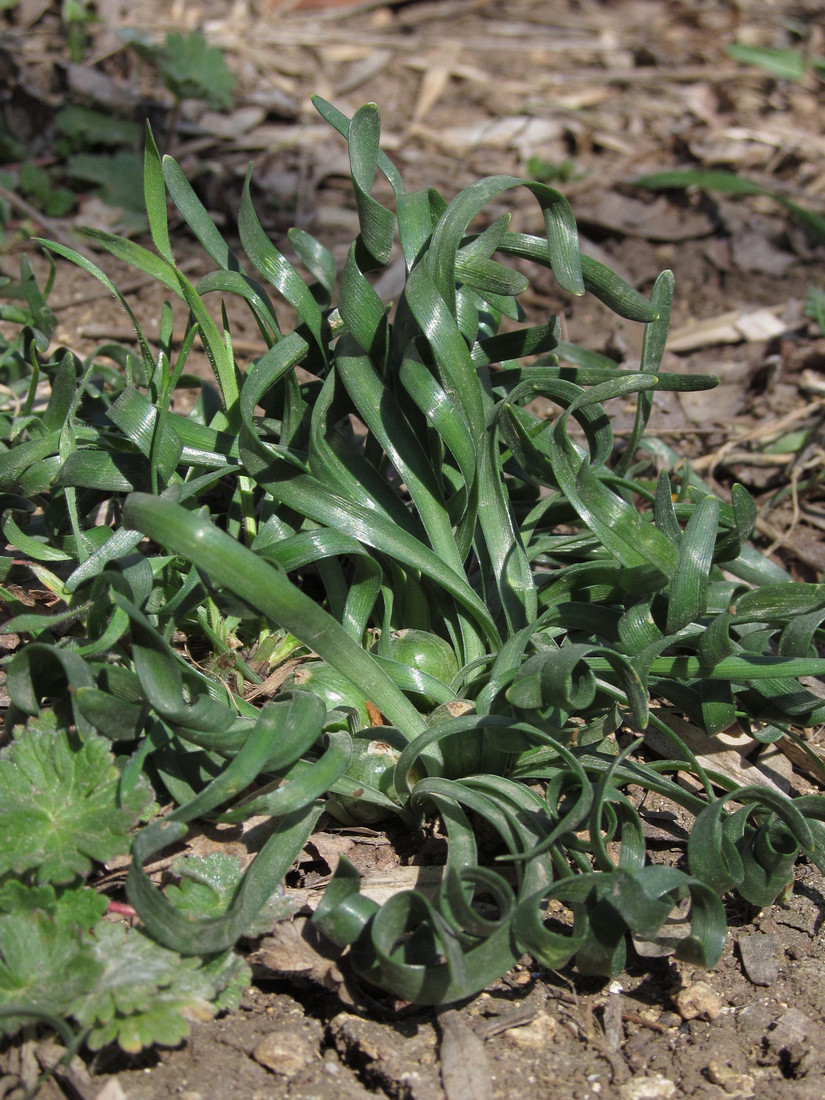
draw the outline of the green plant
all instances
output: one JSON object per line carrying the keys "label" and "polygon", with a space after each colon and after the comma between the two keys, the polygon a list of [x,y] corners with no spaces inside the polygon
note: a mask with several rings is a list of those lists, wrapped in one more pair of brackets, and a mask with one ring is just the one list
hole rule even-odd
{"label": "green plant", "polygon": [[[188,958],[224,957],[273,896],[327,803],[346,813],[399,816],[410,829],[436,814],[450,840],[442,887],[433,901],[408,890],[379,907],[359,893],[358,873],[343,860],[314,917],[363,979],[411,1002],[444,1003],[476,993],[528,951],[543,965],[606,975],[623,969],[629,937],[655,941],[675,905],[689,901],[689,933],[677,946],[679,956],[712,967],[726,937],[725,892],[765,906],[787,887],[800,850],[825,868],[825,798],[793,799],[707,771],[650,704],[670,705],[712,734],[738,722],[765,740],[823,720],[825,705],[798,677],[821,675],[825,588],[796,582],[748,544],[756,508],[740,486],[727,504],[645,433],[654,390],[712,386],[714,379],[661,372],[673,283],[665,271],[648,300],[578,249],[576,227],[564,197],[544,184],[502,176],[479,180],[447,204],[433,188],[408,193],[394,164],[380,151],[378,109],[367,104],[350,119],[318,98],[319,113],[347,140],[360,231],[339,274],[332,253],[302,229],[288,240],[307,277],[266,238],[245,185],[238,230],[251,271],[223,239],[176,163],[147,138],[143,187],[155,251],[96,230],[89,239],[157,280],[189,307],[179,339],[167,304],[154,348],[125,300],[97,265],[58,243],[43,246],[97,276],[133,318],[136,350],[106,347],[84,362],[23,332],[15,360],[17,405],[6,414],[0,469],[7,580],[29,569],[57,599],[49,611],[12,607],[7,629],[30,637],[7,665],[12,725],[35,720],[59,699],[58,728],[76,753],[106,737],[125,792],[151,777],[159,802],[171,798],[176,808],[135,833],[127,895],[153,941]],[[278,825],[243,877],[198,919],[151,883],[142,865],[204,818],[238,823],[257,813],[272,816]],[[561,340],[556,319],[528,324],[517,299],[530,280],[495,256],[551,269],[566,292],[595,294],[612,311],[646,326],[641,369],[623,372],[601,355]],[[654,790],[694,816],[685,869],[649,864],[634,789]],[[240,369],[224,307],[215,321],[204,300],[212,293],[245,301],[261,330],[262,354]],[[255,656],[301,659],[312,675],[295,678],[262,707],[243,698],[236,677],[259,681]],[[167,193],[216,266],[194,286],[177,266],[167,224]],[[472,229],[488,204],[517,187],[535,197],[544,235],[509,232],[507,214]],[[398,234],[407,283],[390,310],[366,277],[392,260]],[[616,453],[606,402],[637,400],[636,430]],[[640,749],[651,726],[670,741],[671,758],[651,761]],[[200,382],[186,371],[196,339],[206,351],[214,379]],[[284,333],[265,283],[291,305],[299,321]],[[175,412],[171,399],[180,385],[198,388],[191,414]],[[208,671],[185,658],[183,639],[213,651]],[[390,183],[394,210],[372,195],[377,171]],[[35,411],[32,397],[44,377],[52,388],[46,409]],[[541,396],[558,411],[543,419],[530,404]],[[698,778],[696,791],[675,782],[680,770]]]}
{"label": "green plant", "polygon": [[820,333],[825,334],[825,291],[819,288],[811,287],[808,292],[808,296],[805,303],[804,311],[807,316],[814,320],[819,329]]}
{"label": "green plant", "polygon": [[173,96],[174,104],[167,127],[167,145],[171,146],[175,139],[182,101],[186,99],[203,100],[215,109],[230,110],[233,104],[234,75],[226,64],[223,53],[218,47],[209,46],[201,34],[192,32],[185,36],[177,32],[168,33],[163,44],[157,44],[140,32],[129,28],[121,32],[121,37],[128,47],[156,68],[166,88]]}
{"label": "green plant", "polygon": [[[207,959],[187,959],[158,945],[140,929],[118,927],[103,919],[109,900],[84,884],[93,863],[129,851],[130,832],[151,801],[151,787],[141,775],[127,785],[104,737],[69,733],[58,715],[44,708],[36,719],[12,731],[14,739],[0,754],[3,829],[0,850],[0,1030],[13,1033],[24,1023],[58,1017],[75,1021],[83,1041],[94,1050],[116,1040],[125,1051],[134,1052],[156,1043],[174,1045],[188,1033],[187,1019],[210,1018],[218,1009],[236,1005],[249,975],[247,966],[232,951]],[[183,884],[167,891],[181,911],[192,915],[221,909],[227,889],[236,884],[240,868],[225,856],[223,864],[195,860],[178,868]],[[198,876],[207,882],[199,896],[191,887]]]}
{"label": "green plant", "polygon": [[544,183],[565,183],[570,181],[584,178],[587,174],[579,168],[576,158],[566,158],[558,162],[551,162],[537,156],[532,156],[527,160],[526,171],[531,178]]}
{"label": "green plant", "polygon": [[818,237],[825,239],[825,217],[811,209],[789,199],[776,189],[767,187],[749,178],[730,172],[700,169],[669,170],[640,177],[634,182],[637,186],[658,190],[680,190],[692,187],[704,190],[740,195],[756,195],[769,197]]}
{"label": "green plant", "polygon": [[16,185],[22,195],[30,200],[49,217],[59,217],[68,212],[74,204],[75,196],[67,189],[55,185],[46,169],[38,165],[22,164],[16,173],[16,179],[9,174],[0,174],[0,179],[5,187],[12,187]]}
{"label": "green plant", "polygon": [[734,42],[726,48],[727,55],[743,64],[758,66],[767,73],[780,79],[800,81],[809,73],[821,79],[825,74],[825,57],[817,56],[806,57],[801,49],[778,49],[752,46],[742,43]]}

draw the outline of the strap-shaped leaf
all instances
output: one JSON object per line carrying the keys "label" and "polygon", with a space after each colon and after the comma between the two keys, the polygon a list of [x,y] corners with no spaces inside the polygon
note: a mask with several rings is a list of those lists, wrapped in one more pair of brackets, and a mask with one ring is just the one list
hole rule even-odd
{"label": "strap-shaped leaf", "polygon": [[390,259],[395,229],[395,215],[370,195],[378,165],[380,148],[380,115],[376,104],[367,104],[358,110],[351,119],[347,133],[351,175],[360,229],[357,247],[359,254],[363,254],[372,261],[369,266],[386,265]]}
{"label": "strap-shaped leaf", "polygon": [[133,493],[124,506],[125,521],[198,566],[214,585],[225,587],[246,601],[274,624],[285,628],[355,684],[408,738],[425,728],[424,720],[371,658],[330,615],[290,582],[286,575],[216,528],[203,517],[194,515],[169,501]]}
{"label": "strap-shaped leaf", "polygon": [[169,237],[166,204],[166,191],[161,158],[150,127],[147,120],[145,139],[144,172],[144,196],[152,239],[159,254],[166,263],[173,266],[175,262]]}
{"label": "strap-shaped leaf", "polygon": [[84,227],[84,235],[105,249],[112,255],[143,272],[175,293],[179,295],[179,288],[173,268],[167,260],[154,254],[128,238],[122,238],[108,232],[90,227]]}
{"label": "strap-shaped leaf", "polygon": [[[621,497],[611,491],[592,473],[590,462],[581,456],[566,434],[566,420],[576,409],[621,394],[645,389],[649,385],[644,376],[602,384],[585,393],[574,401],[557,421],[552,433],[551,451],[554,473],[561,488],[582,519],[605,547],[623,566],[632,568],[649,564],[666,576],[673,577],[679,561],[674,545]],[[651,376],[648,383],[655,386],[655,376]]]}
{"label": "strap-shaped leaf", "polygon": [[93,733],[93,728],[76,706],[73,692],[78,688],[94,686],[94,681],[86,663],[81,657],[67,650],[39,642],[30,642],[13,656],[7,670],[7,688],[13,704],[26,714],[37,715],[41,709],[41,698],[52,696],[63,697],[68,694],[71,709],[79,734],[86,735]]}
{"label": "strap-shaped leaf", "polygon": [[198,295],[202,296],[208,293],[216,292],[232,294],[246,301],[250,306],[269,344],[280,339],[281,333],[276,314],[271,302],[264,288],[249,276],[242,272],[218,270],[208,274],[200,279],[195,288]]}
{"label": "strap-shaped leaf", "polygon": [[238,221],[239,233],[244,250],[256,268],[271,285],[275,287],[294,308],[311,333],[320,349],[324,348],[322,332],[323,322],[320,308],[306,284],[292,265],[274,246],[264,232],[253,206],[250,191],[250,174],[248,173],[244,183]]}
{"label": "strap-shaped leaf", "polygon": [[162,160],[163,175],[170,197],[198,240],[219,267],[225,270],[242,271],[238,257],[233,253],[220,233],[177,162],[167,154]]}
{"label": "strap-shaped leaf", "polygon": [[431,348],[436,361],[442,386],[457,408],[461,409],[472,434],[481,434],[484,416],[480,387],[468,348],[454,316],[441,296],[426,264],[418,264],[410,273],[405,294],[405,301]]}
{"label": "strap-shaped leaf", "polygon": [[573,294],[582,294],[584,290],[576,225],[569,204],[560,193],[543,184],[507,176],[492,176],[466,187],[449,205],[433,233],[427,260],[428,267],[440,295],[450,307],[455,301],[454,287],[456,266],[456,256],[467,227],[484,206],[504,191],[522,185],[535,196],[538,201],[544,217],[550,263],[555,276],[562,287]]}
{"label": "strap-shaped leaf", "polygon": [[[341,421],[351,413],[359,414],[342,384],[337,362],[326,378],[311,413],[309,458],[310,471],[318,482],[337,495],[386,519],[416,538],[425,538],[424,530],[417,516],[408,509],[389,485],[386,478],[353,441],[345,439],[337,429]],[[357,353],[360,349],[349,344],[350,348]],[[348,346],[344,343],[342,351]]]}
{"label": "strap-shaped leaf", "polygon": [[115,296],[132,321],[139,343],[145,369],[151,374],[153,367],[154,359],[150,346],[142,329],[129,303],[105,273],[91,261],[73,249],[63,245],[41,239],[35,239],[37,243],[41,245],[49,251],[62,256],[74,263],[101,282],[111,294]]}
{"label": "strap-shaped leaf", "polygon": [[135,668],[148,701],[163,719],[182,728],[215,733],[230,727],[236,714],[230,708],[220,706],[206,691],[191,703],[184,698],[181,664],[171,647],[138,608],[119,592],[113,592],[116,602],[129,616],[131,623],[133,656]]}
{"label": "strap-shaped leaf", "polygon": [[382,368],[387,355],[389,333],[385,308],[376,292],[361,272],[356,259],[356,246],[351,245],[343,271],[339,312],[348,330],[376,367]]}
{"label": "strap-shaped leaf", "polygon": [[232,423],[237,414],[238,384],[237,370],[231,350],[218,328],[206,309],[200,296],[182,272],[178,271],[177,276],[183,299],[189,307],[198,325],[199,335],[213,371],[224,402],[224,409],[228,423]]}
{"label": "strap-shaped leaf", "polygon": [[336,349],[336,369],[353,401],[354,407],[379,442],[409,491],[434,551],[457,572],[463,571],[463,564],[457,552],[441,489],[426,455],[396,399],[376,373],[369,358],[361,353],[350,337],[343,336]]}
{"label": "strap-shaped leaf", "polygon": [[223,917],[194,920],[174,906],[152,885],[142,866],[152,855],[186,835],[184,822],[165,819],[143,830],[133,844],[133,861],[127,881],[127,895],[148,931],[160,942],[184,955],[216,954],[234,945],[275,891],[314,828],[322,809],[321,805],[312,803],[282,819],[245,875],[232,905]]}
{"label": "strap-shaped leaf", "polygon": [[[583,283],[585,288],[618,315],[634,321],[648,323],[656,320],[656,310],[651,302],[599,261],[582,254],[580,260]],[[509,232],[499,245],[499,251],[529,259],[551,269],[552,265],[547,239],[532,235]]]}
{"label": "strap-shaped leaf", "polygon": [[[546,324],[522,328],[511,333],[501,333],[479,341],[472,347],[472,359],[478,365],[484,365],[541,353],[553,350],[558,344],[560,325],[558,318],[554,318]],[[495,382],[500,383],[498,375]]]}
{"label": "strap-shaped leaf", "polygon": [[[311,99],[314,107],[319,113],[342,137],[349,138],[350,120],[345,115],[319,95],[313,95]],[[405,189],[398,170],[391,160],[379,149],[376,155],[376,164],[391,184],[396,195],[403,194]]]}
{"label": "strap-shaped leaf", "polygon": [[[640,367],[643,373],[658,373],[664,353],[670,318],[674,286],[673,274],[669,271],[663,271],[657,278],[651,294],[651,304],[657,315],[655,319],[646,325],[643,340]],[[627,441],[624,454],[617,463],[615,469],[618,474],[624,475],[632,463],[652,410],[652,394],[648,391],[639,395],[632,434]]]}
{"label": "strap-shaped leaf", "polygon": [[679,557],[675,572],[669,588],[669,599],[666,632],[673,633],[699,618],[706,611],[708,584],[714,546],[716,541],[719,512],[719,501],[709,495],[702,499],[689,520],[679,544]]}
{"label": "strap-shaped leaf", "polygon": [[167,424],[158,443],[154,442],[159,417],[157,408],[146,397],[133,387],[126,387],[106,415],[147,458],[151,456],[156,463],[160,477],[164,483],[168,482],[182,456],[182,444],[173,428]]}
{"label": "strap-shaped leaf", "polygon": [[323,289],[327,303],[331,297],[336,283],[336,261],[332,252],[303,229],[294,227],[289,229],[287,235],[290,243],[303,264],[313,275]]}

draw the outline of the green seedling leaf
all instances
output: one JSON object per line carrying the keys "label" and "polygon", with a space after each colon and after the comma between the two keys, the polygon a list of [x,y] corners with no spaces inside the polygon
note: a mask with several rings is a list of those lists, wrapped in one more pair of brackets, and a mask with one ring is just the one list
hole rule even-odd
{"label": "green seedling leaf", "polygon": [[143,175],[144,183],[144,196],[151,234],[156,248],[162,259],[171,266],[175,265],[169,237],[166,204],[166,192],[161,157],[150,128],[147,121],[145,144],[144,167]]}
{"label": "green seedling leaf", "polygon": [[367,104],[356,112],[349,124],[348,137],[351,175],[360,225],[360,234],[355,246],[369,266],[383,266],[389,262],[395,229],[395,215],[371,196],[371,192],[380,152],[380,117],[376,104]]}
{"label": "green seedling leaf", "polygon": [[811,287],[805,302],[804,311],[805,315],[814,320],[819,328],[821,333],[825,333],[825,291],[819,288]]}
{"label": "green seedling leaf", "polygon": [[55,185],[46,169],[35,165],[23,164],[18,171],[18,185],[21,192],[49,217],[61,217],[68,213],[75,205],[76,197],[69,189]]}
{"label": "green seedling leaf", "polygon": [[120,776],[105,738],[93,736],[84,741],[62,729],[54,733],[18,728],[14,741],[0,752],[0,789],[4,791],[0,837],[0,874],[32,872],[37,883],[65,883],[88,874],[94,861],[104,862],[129,850],[128,834],[152,797],[147,783],[141,783],[121,799]]}
{"label": "green seedling leaf", "polygon": [[798,81],[805,76],[805,63],[800,50],[783,50],[752,46],[741,43],[732,43],[725,48],[728,56],[744,64],[756,65],[771,75],[783,79]]}
{"label": "green seedling leaf", "polygon": [[235,857],[222,852],[214,852],[204,857],[179,857],[172,862],[171,872],[180,878],[180,885],[170,885],[166,890],[166,896],[180,911],[198,916],[209,916],[222,915],[230,905],[242,877],[240,861]]}
{"label": "green seedling leaf", "polygon": [[726,192],[736,194],[763,194],[767,193],[764,187],[756,182],[729,172],[700,169],[677,169],[652,174],[640,177],[635,181],[637,186],[645,187],[656,190],[669,189],[682,189],[693,186],[702,189]]}
{"label": "green seedling leaf", "polygon": [[233,103],[234,75],[228,67],[220,49],[209,45],[201,34],[195,31],[185,35],[178,32],[168,33],[162,45],[154,43],[148,35],[130,28],[124,28],[118,34],[127,46],[157,68],[165,85],[177,101],[185,99],[200,99],[219,109],[230,110]]}
{"label": "green seedling leaf", "polygon": [[679,546],[679,560],[674,577],[671,583],[666,632],[672,634],[704,614],[707,606],[707,595],[712,555],[716,539],[719,510],[719,501],[709,495],[704,497],[690,518]]}
{"label": "green seedling leaf", "polygon": [[139,123],[112,114],[74,104],[62,108],[54,117],[54,126],[60,137],[57,147],[61,153],[68,154],[95,146],[134,148],[138,146],[142,135],[142,128]]}

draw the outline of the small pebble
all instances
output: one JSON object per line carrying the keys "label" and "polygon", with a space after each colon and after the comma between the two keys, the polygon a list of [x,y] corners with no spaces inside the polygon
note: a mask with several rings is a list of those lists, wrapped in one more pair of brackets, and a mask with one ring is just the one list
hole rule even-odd
{"label": "small pebble", "polygon": [[676,1086],[674,1082],[658,1074],[647,1077],[636,1077],[624,1083],[619,1089],[620,1100],[670,1100],[676,1094]]}
{"label": "small pebble", "polygon": [[301,1034],[290,1031],[273,1033],[266,1036],[257,1044],[252,1053],[254,1060],[274,1073],[287,1077],[292,1077],[299,1073],[314,1057],[315,1051]]}
{"label": "small pebble", "polygon": [[710,1021],[714,1020],[720,1015],[723,1006],[720,998],[705,981],[697,981],[679,991],[674,998],[675,1003],[680,1016],[683,1020],[704,1019]]}
{"label": "small pebble", "polygon": [[707,1079],[713,1084],[720,1086],[727,1094],[750,1098],[754,1093],[754,1080],[752,1076],[738,1073],[725,1063],[721,1063],[715,1060],[711,1060],[706,1069]]}
{"label": "small pebble", "polygon": [[546,1049],[548,1043],[553,1041],[558,1031],[558,1025],[555,1018],[541,1011],[530,1023],[508,1030],[505,1034],[507,1041],[514,1046],[526,1049]]}

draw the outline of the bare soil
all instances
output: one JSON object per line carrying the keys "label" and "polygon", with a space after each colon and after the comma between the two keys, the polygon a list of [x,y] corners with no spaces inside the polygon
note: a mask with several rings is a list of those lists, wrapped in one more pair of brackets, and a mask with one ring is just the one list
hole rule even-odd
{"label": "bare soil", "polygon": [[[239,80],[236,109],[228,119],[187,103],[176,138],[176,155],[229,236],[247,163],[254,163],[256,207],[280,248],[291,224],[308,229],[343,258],[355,225],[344,144],[314,114],[308,97],[317,91],[348,113],[372,99],[382,108],[384,144],[411,188],[433,183],[448,199],[482,174],[527,174],[535,157],[555,168],[580,224],[583,247],[646,292],[662,267],[675,271],[677,292],[666,369],[719,375],[723,384],[710,394],[659,394],[651,428],[726,494],[733,479],[742,481],[760,502],[760,542],[800,580],[820,579],[825,561],[825,499],[822,488],[825,337],[802,310],[809,286],[825,287],[825,246],[770,198],[682,192],[652,193],[633,185],[638,176],[679,166],[736,171],[820,215],[825,211],[825,145],[822,84],[812,76],[793,84],[731,61],[724,48],[733,41],[825,55],[825,30],[819,1],[733,0],[439,0],[356,4],[139,0],[97,4],[105,21],[94,31],[99,73],[133,103],[152,101],[156,129],[169,116],[164,94],[118,62],[110,34],[119,21],[152,33],[199,28],[224,51]],[[132,1061],[110,1050],[47,1083],[41,1097],[215,1100],[334,1100],[383,1095],[401,1100],[479,1100],[530,1095],[578,1100],[666,1100],[690,1097],[821,1098],[825,1076],[825,973],[821,964],[825,885],[815,869],[802,862],[791,895],[767,911],[733,908],[727,949],[714,973],[702,973],[666,957],[640,958],[613,984],[536,970],[529,959],[470,1003],[444,1012],[370,1000],[370,992],[338,980],[295,940],[295,966],[267,965],[267,944],[250,944],[257,976],[238,1013],[193,1026],[188,1042]],[[535,283],[524,303],[538,316],[561,312],[568,338],[607,353],[629,368],[640,353],[640,327],[612,316],[597,302],[566,297],[548,277]],[[341,830],[328,822],[289,882],[306,891],[324,883],[342,850],[368,875],[428,861],[389,834]],[[55,288],[60,340],[86,355],[105,340],[132,338],[126,316],[94,281],[63,267]],[[22,3],[3,28],[33,94],[54,98],[55,15],[25,23]],[[164,294],[109,257],[95,257],[130,299],[148,334],[156,333]],[[678,860],[685,835],[677,818],[650,841],[659,858]],[[21,1076],[34,1053],[16,1047],[4,1056],[0,1096]],[[210,264],[181,228],[172,227],[176,251],[196,275]],[[512,228],[538,231],[536,207],[514,192]],[[780,768],[792,790],[810,790],[817,774],[786,758]],[[259,352],[253,328],[239,316],[234,331],[240,355]],[[85,102],[95,94],[76,72],[59,94]],[[788,431],[808,430],[804,450],[782,449]],[[20,245],[0,254],[2,272],[16,273]],[[45,234],[73,239],[69,221],[46,224]],[[88,221],[112,216],[89,199],[80,213]]]}

